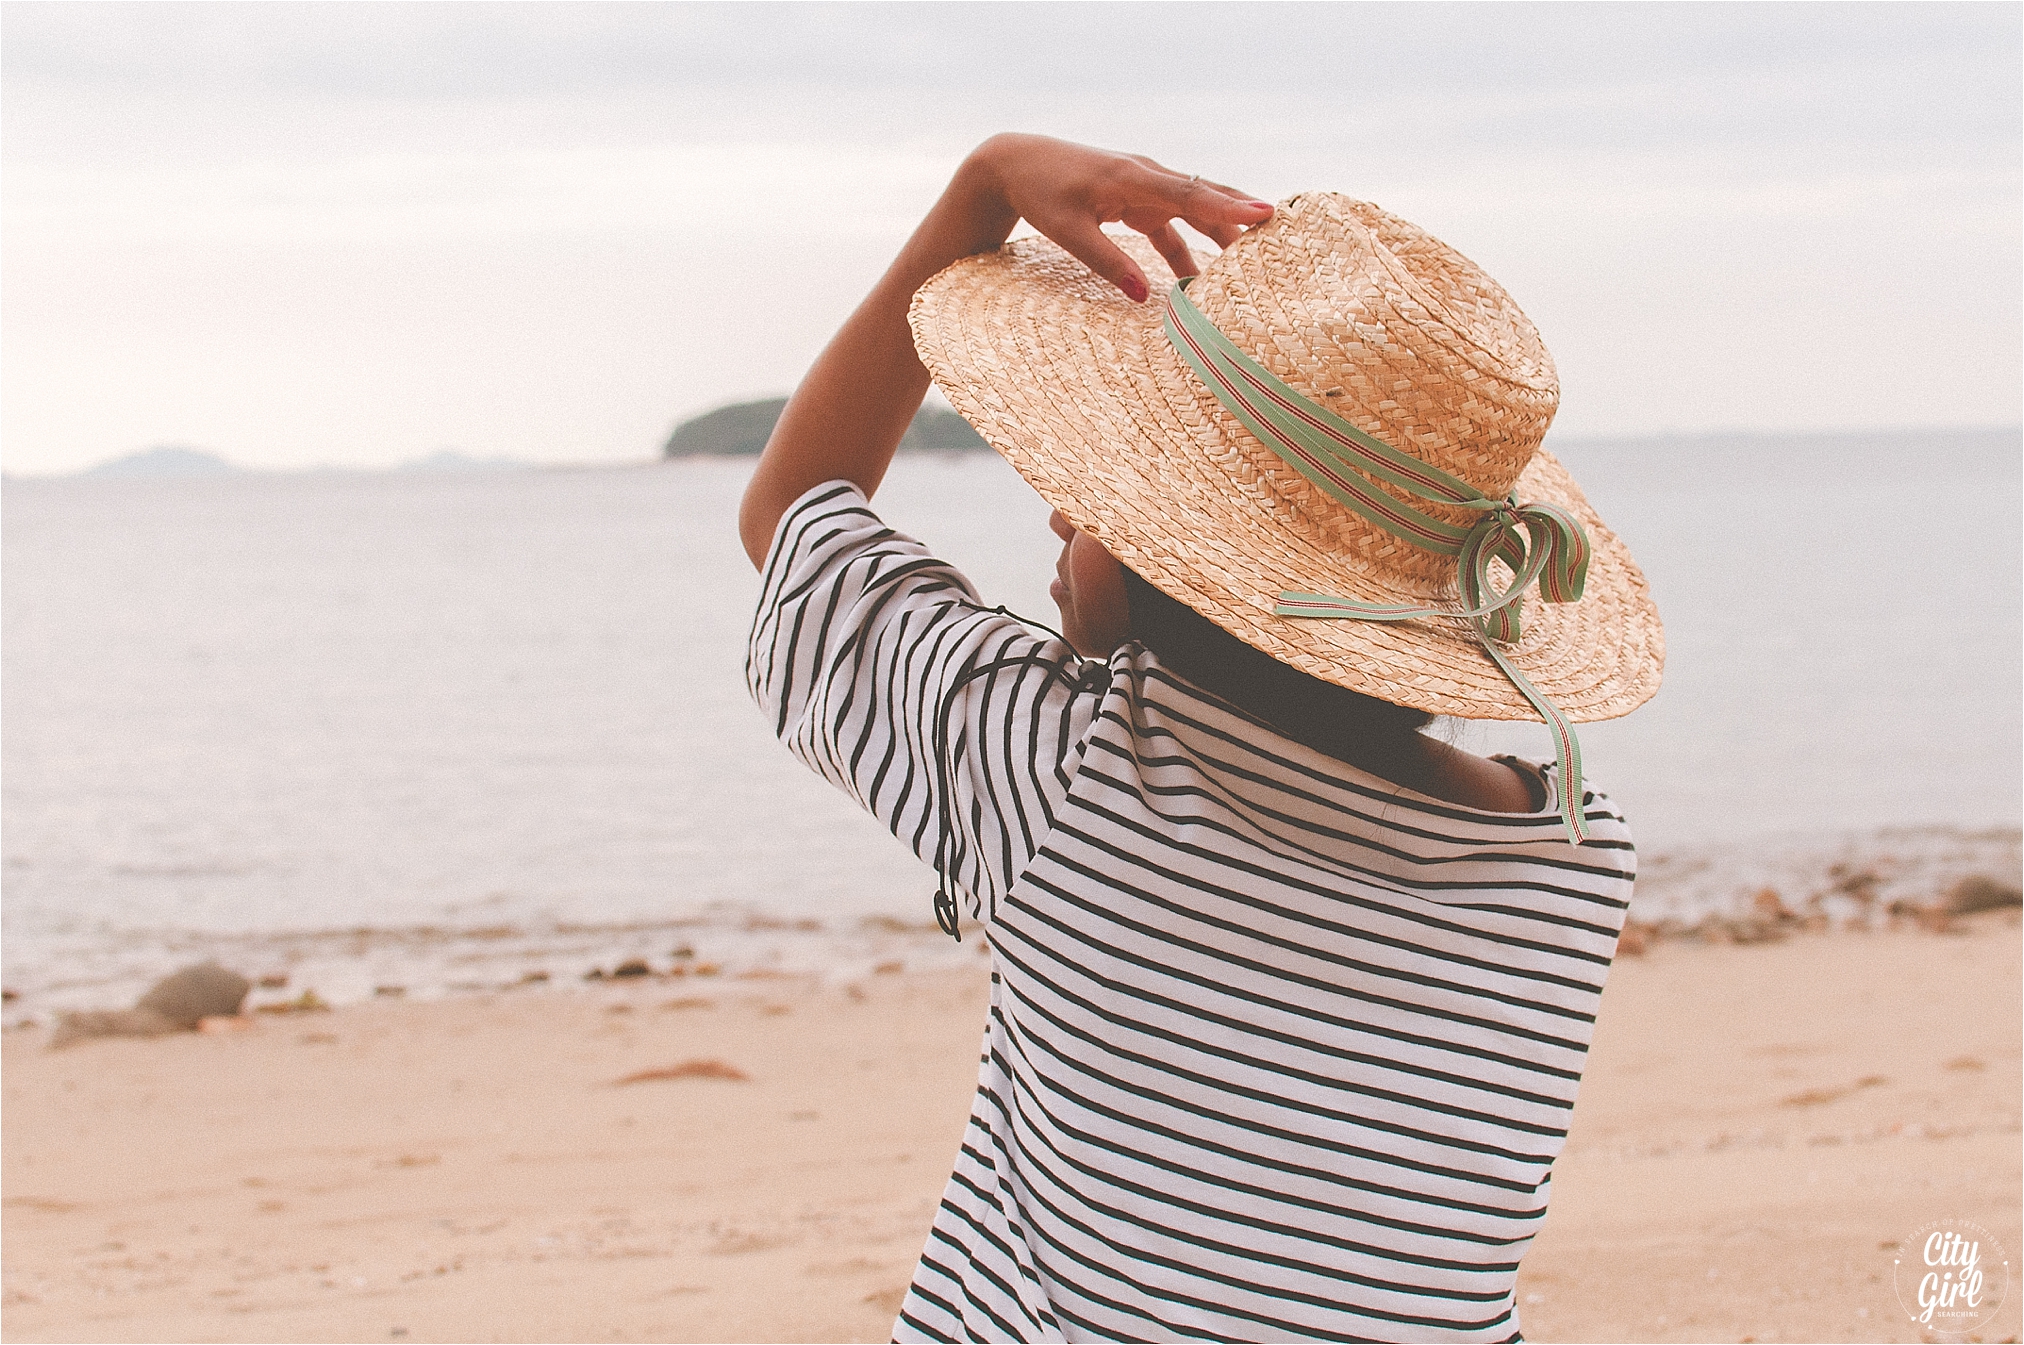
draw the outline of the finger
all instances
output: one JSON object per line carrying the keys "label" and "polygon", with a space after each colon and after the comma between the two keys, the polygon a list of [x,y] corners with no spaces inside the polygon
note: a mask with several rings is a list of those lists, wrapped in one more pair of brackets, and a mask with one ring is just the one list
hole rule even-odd
{"label": "finger", "polygon": [[1167,262],[1176,278],[1197,275],[1199,268],[1187,245],[1170,221],[1165,221],[1143,231],[1148,239]]}
{"label": "finger", "polygon": [[1211,239],[1220,247],[1227,247],[1237,239],[1244,231],[1242,227],[1232,224],[1220,223],[1183,216],[1190,226]]}
{"label": "finger", "polygon": [[1220,196],[1227,202],[1270,207],[1268,202],[1257,201],[1248,194],[1224,184],[1203,178],[1200,174],[1185,174],[1143,156],[1132,156],[1133,162],[1146,171],[1140,181],[1165,198],[1165,203],[1173,205],[1175,214],[1184,215],[1187,210],[1199,208],[1204,200]]}
{"label": "finger", "polygon": [[1145,301],[1150,292],[1142,269],[1108,237],[1094,221],[1084,218],[1062,221],[1057,227],[1043,227],[1041,231],[1136,303]]}
{"label": "finger", "polygon": [[1196,175],[1184,180],[1184,188],[1193,199],[1183,199],[1182,205],[1199,205],[1203,199],[1242,206],[1270,206],[1270,202],[1265,202],[1240,189]]}
{"label": "finger", "polygon": [[1274,215],[1270,200],[1256,200],[1250,196],[1226,196],[1221,192],[1226,188],[1215,188],[1214,192],[1197,192],[1195,205],[1181,213],[1189,228],[1216,241],[1216,247],[1228,247],[1249,229],[1256,229]]}
{"label": "finger", "polygon": [[1214,241],[1221,247],[1227,247],[1247,230],[1258,226],[1272,217],[1273,209],[1269,203],[1245,201],[1241,210],[1214,212],[1205,211],[1184,213],[1182,217],[1190,226]]}
{"label": "finger", "polygon": [[1225,184],[1211,181],[1204,179],[1201,184],[1233,199],[1247,201],[1259,199],[1251,194]]}
{"label": "finger", "polygon": [[1192,227],[1225,248],[1238,237],[1245,228],[1252,227],[1270,218],[1274,212],[1270,203],[1258,200],[1225,185],[1195,178],[1189,181],[1175,212]]}

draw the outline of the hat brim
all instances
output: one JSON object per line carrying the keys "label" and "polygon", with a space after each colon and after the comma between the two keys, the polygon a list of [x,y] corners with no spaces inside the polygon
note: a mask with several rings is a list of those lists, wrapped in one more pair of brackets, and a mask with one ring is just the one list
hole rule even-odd
{"label": "hat brim", "polygon": [[[1056,245],[1036,237],[958,262],[931,279],[913,298],[909,319],[918,353],[950,403],[1056,509],[1146,580],[1263,652],[1316,677],[1397,704],[1445,715],[1497,720],[1536,720],[1537,713],[1485,653],[1468,623],[1451,617],[1392,623],[1277,617],[1272,609],[1284,589],[1373,601],[1453,600],[1452,584],[1431,590],[1379,569],[1361,555],[1317,546],[1284,519],[1297,505],[1274,487],[1274,459],[1206,391],[1162,334],[1160,300],[1135,305]],[[1518,479],[1517,500],[1559,503],[1581,519],[1593,548],[1584,595],[1577,603],[1545,604],[1534,592],[1523,604],[1523,639],[1502,651],[1571,721],[1588,722],[1626,715],[1658,691],[1664,660],[1663,631],[1646,582],[1623,543],[1602,523],[1562,464],[1541,448]],[[1157,297],[1172,284],[1171,272],[1143,239],[1118,237],[1144,269]]]}

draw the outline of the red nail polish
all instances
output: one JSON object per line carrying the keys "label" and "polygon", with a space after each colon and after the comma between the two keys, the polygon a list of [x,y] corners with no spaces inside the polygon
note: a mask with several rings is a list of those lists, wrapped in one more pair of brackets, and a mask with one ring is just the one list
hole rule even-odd
{"label": "red nail polish", "polygon": [[1144,281],[1136,276],[1128,275],[1119,282],[1120,287],[1129,299],[1136,303],[1143,303],[1148,296],[1148,290]]}

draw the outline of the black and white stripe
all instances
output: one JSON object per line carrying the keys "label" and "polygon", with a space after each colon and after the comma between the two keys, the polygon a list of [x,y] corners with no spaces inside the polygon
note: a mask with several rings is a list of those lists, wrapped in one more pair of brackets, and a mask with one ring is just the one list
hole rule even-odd
{"label": "black and white stripe", "polygon": [[949,872],[988,927],[996,968],[978,1090],[964,1144],[895,1331],[898,1340],[1514,1340],[1514,1274],[1543,1214],[1635,869],[1628,828],[1599,792],[1583,800],[1597,843],[1569,846],[1555,808],[1519,815],[1482,813],[1413,794],[1297,744],[1193,687],[1134,644],[1098,665],[982,606],[965,578],[880,522],[854,487],[836,482],[805,495],[783,521],[768,563],[747,666],[753,693],[793,752],[857,799],[931,864],[946,814]]}

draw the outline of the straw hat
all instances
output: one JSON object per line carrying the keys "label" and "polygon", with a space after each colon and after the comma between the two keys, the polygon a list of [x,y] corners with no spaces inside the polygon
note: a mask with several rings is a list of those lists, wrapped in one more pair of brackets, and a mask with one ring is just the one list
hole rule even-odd
{"label": "straw hat", "polygon": [[[1466,620],[1438,616],[1395,623],[1274,616],[1284,589],[1376,602],[1457,603],[1455,558],[1419,549],[1366,522],[1262,445],[1217,399],[1163,335],[1161,301],[1133,304],[1052,242],[1034,237],[954,264],[921,287],[909,321],[920,356],[949,400],[1049,503],[1145,579],[1275,659],[1352,690],[1436,713],[1487,719],[1538,719],[1538,713],[1492,660]],[[1522,639],[1502,653],[1574,722],[1625,715],[1657,692],[1664,658],[1663,632],[1644,577],[1556,459],[1539,445],[1558,405],[1557,372],[1534,327],[1501,287],[1473,263],[1423,230],[1372,205],[1335,194],[1307,193],[1281,203],[1274,217],[1210,260],[1186,293],[1205,317],[1257,364],[1358,429],[1493,496],[1562,505],[1583,524],[1593,549],[1583,598],[1570,604],[1525,600]],[[1143,267],[1156,297],[1172,285],[1170,269],[1136,236],[1117,238]],[[1411,499],[1423,512],[1467,526],[1466,511]]]}

